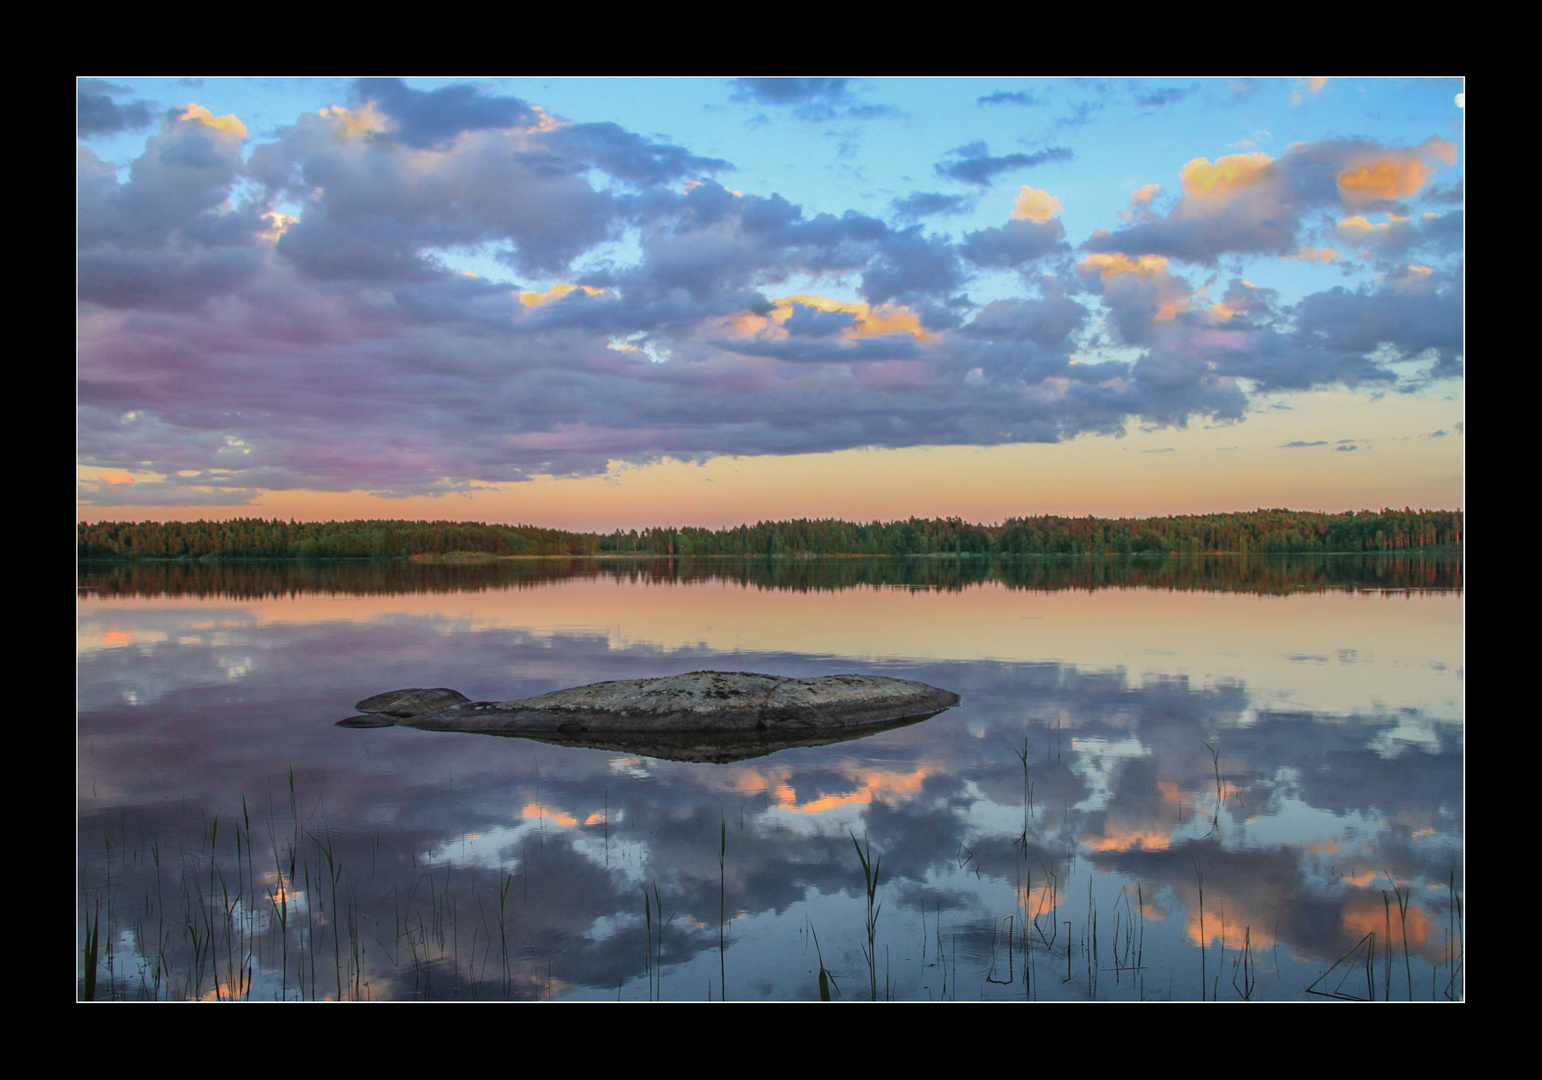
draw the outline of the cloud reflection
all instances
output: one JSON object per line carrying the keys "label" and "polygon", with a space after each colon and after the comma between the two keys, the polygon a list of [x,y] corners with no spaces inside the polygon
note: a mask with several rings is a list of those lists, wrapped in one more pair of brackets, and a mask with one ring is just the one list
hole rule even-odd
{"label": "cloud reflection", "polygon": [[[962,992],[982,993],[1002,922],[1016,911],[1048,965],[1041,934],[1084,934],[1094,912],[1106,935],[1143,918],[1147,964],[1163,975],[1119,994],[1199,996],[1198,944],[1233,957],[1245,941],[1292,997],[1371,929],[1386,933],[1385,891],[1410,888],[1417,896],[1405,926],[1392,903],[1392,931],[1425,968],[1445,963],[1448,874],[1460,871],[1462,724],[1441,702],[1460,691],[1459,639],[1441,636],[1449,600],[1433,595],[1401,601],[1387,626],[1352,596],[1314,595],[1254,623],[1217,605],[1228,597],[1109,592],[1066,608],[1058,659],[1037,659],[1050,639],[1020,629],[1024,610],[1055,616],[1053,596],[1000,594],[986,587],[926,596],[853,595],[845,614],[796,593],[689,592],[703,623],[726,619],[725,637],[679,637],[671,590],[645,583],[597,590],[581,581],[535,590],[395,598],[334,598],[331,620],[309,607],[321,600],[82,601],[80,672],[80,828],[84,888],[100,888],[102,858],[114,858],[115,888],[134,900],[153,887],[146,862],[100,837],[157,836],[161,851],[203,851],[216,813],[223,850],[246,797],[258,842],[293,846],[314,884],[293,917],[332,927],[331,898],[317,891],[323,837],[359,898],[364,931],[394,948],[371,947],[362,977],[375,997],[643,997],[651,987],[641,944],[655,888],[663,911],[664,995],[700,998],[718,974],[719,897],[732,925],[724,964],[734,996],[813,996],[802,939],[809,919],[851,988],[861,884],[851,833],[883,854],[884,936],[892,948],[924,932],[960,934],[982,958]],[[330,726],[340,707],[385,685],[452,685],[474,695],[521,696],[590,681],[717,666],[815,676],[871,666],[962,692],[959,709],[858,743],[788,750],[749,764],[697,765],[527,742],[393,729],[357,733]],[[1358,699],[1301,689],[1294,636],[1357,641]],[[899,605],[934,626],[985,628],[914,656],[909,633],[861,636],[862,654],[843,653],[817,619],[881,627]],[[1434,695],[1393,709],[1372,700],[1383,684],[1416,696],[1407,659],[1428,652],[1432,633],[1451,664],[1430,673]],[[938,973],[895,961],[897,993],[925,998]],[[1124,655],[1161,623],[1173,655],[1131,666]],[[405,926],[439,926],[445,938],[414,961]],[[496,917],[501,898],[512,946],[505,976]],[[267,957],[258,995],[279,993],[284,979]],[[1072,994],[1089,993],[1077,943]],[[800,623],[812,648],[794,648]]]}

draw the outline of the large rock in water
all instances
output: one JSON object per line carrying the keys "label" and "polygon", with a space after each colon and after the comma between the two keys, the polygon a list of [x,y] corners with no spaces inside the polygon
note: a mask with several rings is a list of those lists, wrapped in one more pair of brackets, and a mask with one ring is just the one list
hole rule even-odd
{"label": "large rock in water", "polygon": [[507,702],[472,702],[447,689],[390,691],[361,701],[355,706],[367,714],[340,721],[343,726],[366,727],[400,725],[429,730],[514,735],[573,745],[607,747],[655,756],[698,761],[738,760],[790,746],[838,741],[925,719],[958,703],[958,695],[917,681],[855,674],[803,679],[751,673],[702,671],[660,678],[604,682]]}

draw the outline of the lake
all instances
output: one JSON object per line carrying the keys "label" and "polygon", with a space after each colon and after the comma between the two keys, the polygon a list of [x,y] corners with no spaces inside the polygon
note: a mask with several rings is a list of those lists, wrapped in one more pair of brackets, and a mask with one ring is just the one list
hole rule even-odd
{"label": "lake", "polygon": [[[749,564],[532,560],[462,565],[378,563],[82,566],[78,600],[78,993],[101,999],[819,1000],[1176,1000],[1463,999],[1464,671],[1462,565],[1457,559],[1334,556],[1317,558],[793,560]],[[962,695],[960,706],[922,722],[854,740],[715,765],[469,734],[336,727],[362,697],[398,687],[452,687],[476,699],[511,699],[602,680],[651,677],[695,670],[743,670],[795,676],[864,672],[924,681]]]}

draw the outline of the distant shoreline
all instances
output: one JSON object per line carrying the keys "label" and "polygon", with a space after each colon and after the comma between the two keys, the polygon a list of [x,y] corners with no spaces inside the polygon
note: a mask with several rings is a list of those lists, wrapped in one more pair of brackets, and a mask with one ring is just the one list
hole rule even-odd
{"label": "distant shoreline", "polygon": [[1097,552],[1071,553],[927,553],[904,555],[853,553],[701,554],[675,555],[647,553],[537,554],[504,555],[484,553],[461,553],[457,555],[382,556],[292,556],[208,555],[195,557],[135,556],[80,556],[77,561],[90,564],[149,563],[196,565],[243,563],[407,563],[421,565],[483,565],[500,562],[584,561],[593,562],[729,561],[783,561],[916,559],[920,560],[1067,559],[1135,559],[1145,561],[1169,559],[1300,556],[1417,557],[1456,558],[1464,556],[1464,545],[1393,550],[1276,552],[1262,551],[1148,552],[1119,553]]}
{"label": "distant shoreline", "polygon": [[983,525],[953,517],[864,523],[834,519],[765,521],[723,529],[666,526],[606,533],[579,532],[535,526],[443,521],[379,520],[304,522],[250,518],[225,521],[107,522],[77,524],[77,557],[82,560],[401,559],[443,563],[478,562],[508,558],[793,558],[901,556],[964,557],[1067,555],[1084,556],[1412,552],[1459,551],[1465,539],[1463,512],[1404,508],[1331,514],[1274,509],[1224,514],[1112,519],[1042,515]]}

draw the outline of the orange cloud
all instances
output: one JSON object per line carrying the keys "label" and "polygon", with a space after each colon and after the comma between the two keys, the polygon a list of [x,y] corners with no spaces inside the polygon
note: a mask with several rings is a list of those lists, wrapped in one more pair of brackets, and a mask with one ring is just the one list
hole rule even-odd
{"label": "orange cloud", "polygon": [[1274,946],[1277,940],[1265,929],[1272,920],[1261,918],[1255,923],[1234,909],[1230,913],[1222,903],[1212,905],[1207,896],[1202,931],[1200,915],[1196,904],[1190,908],[1185,917],[1186,937],[1194,944],[1210,948],[1222,946],[1231,951],[1240,951],[1245,945],[1256,953]]}
{"label": "orange cloud", "polygon": [[520,301],[529,308],[563,298],[572,293],[580,290],[588,296],[597,296],[605,291],[602,289],[571,284],[558,284],[543,293],[531,292],[523,292],[519,294]]}
{"label": "orange cloud", "polygon": [[[1257,286],[1244,279],[1239,279],[1227,292],[1226,298],[1210,306],[1206,313],[1207,320],[1213,325],[1223,324],[1240,314],[1247,312],[1252,306],[1252,294],[1257,292]],[[1204,289],[1198,291],[1203,296]]]}
{"label": "orange cloud", "polygon": [[233,114],[215,118],[210,110],[197,104],[187,104],[178,119],[199,123],[215,129],[226,135],[231,135],[243,140],[247,137],[248,131],[242,122]]}
{"label": "orange cloud", "polygon": [[579,824],[577,818],[560,810],[534,803],[530,803],[523,807],[521,812],[523,817],[530,819],[544,818],[556,824],[566,826],[575,826]]}
{"label": "orange cloud", "polygon": [[1190,309],[1192,302],[1191,289],[1186,283],[1168,273],[1168,260],[1165,256],[1142,255],[1134,259],[1121,253],[1092,253],[1076,267],[1083,272],[1097,271],[1105,288],[1126,289],[1138,292],[1142,298],[1142,305],[1151,310],[1153,321],[1160,323],[1171,322],[1181,313]]}
{"label": "orange cloud", "polygon": [[350,138],[358,138],[373,132],[383,131],[386,126],[384,118],[375,112],[373,103],[367,103],[360,108],[352,110],[339,106],[324,107],[318,111],[318,115],[333,122],[334,130],[339,137]]}
{"label": "orange cloud", "polygon": [[1428,178],[1430,171],[1421,160],[1382,160],[1341,175],[1338,182],[1347,197],[1358,200],[1392,199],[1417,194]]}
{"label": "orange cloud", "polygon": [[871,803],[873,799],[887,794],[911,796],[918,792],[927,774],[927,770],[921,769],[911,773],[897,773],[877,771],[856,778],[857,787],[844,793],[824,795],[802,804],[797,803],[795,790],[787,783],[779,783],[772,793],[779,809],[804,814],[816,814],[844,806]]}
{"label": "orange cloud", "polygon": [[[787,296],[774,301],[775,307],[769,317],[779,329],[793,314],[796,303],[825,312],[841,312],[851,315],[856,321],[852,332],[857,336],[870,336],[901,332],[910,334],[918,340],[925,340],[929,335],[922,327],[917,315],[905,308],[880,305],[876,308],[864,302],[846,302],[809,294]],[[742,332],[757,332],[769,325],[763,317],[743,315],[733,319],[733,326]]]}
{"label": "orange cloud", "polygon": [[1343,925],[1349,935],[1359,937],[1373,931],[1383,938],[1388,932],[1389,922],[1391,938],[1395,948],[1401,946],[1405,932],[1409,949],[1422,951],[1432,943],[1433,926],[1428,914],[1421,908],[1409,905],[1405,922],[1400,912],[1397,900],[1384,890],[1353,893],[1348,899],[1344,908]]}
{"label": "orange cloud", "polygon": [[1129,221],[1148,218],[1152,213],[1150,206],[1156,195],[1160,193],[1162,189],[1159,184],[1152,183],[1144,185],[1132,194],[1129,208],[1118,215],[1123,219]]}
{"label": "orange cloud", "polygon": [[271,211],[262,215],[263,220],[268,222],[269,228],[262,234],[266,240],[275,241],[280,238],[289,226],[297,222],[298,218],[275,211]]}
{"label": "orange cloud", "polygon": [[726,319],[733,332],[741,336],[749,337],[759,333],[771,326],[771,320],[764,316],[746,312]]}
{"label": "orange cloud", "polygon": [[[699,187],[704,186],[704,182],[700,180],[691,180],[684,184],[682,190],[687,193]],[[742,198],[744,193],[734,189],[725,187],[724,190],[737,197]]]}
{"label": "orange cloud", "polygon": [[753,796],[763,794],[782,787],[790,775],[790,770],[783,768],[761,768],[749,767],[731,774],[726,789],[743,796]]}
{"label": "orange cloud", "polygon": [[1127,256],[1119,253],[1095,254],[1090,254],[1078,267],[1084,270],[1099,270],[1104,282],[1124,274],[1136,274],[1146,276],[1161,276],[1167,273],[1168,260],[1165,256],[1143,255],[1133,260]]}
{"label": "orange cloud", "polygon": [[1288,258],[1325,263],[1333,263],[1337,257],[1337,251],[1332,248],[1301,248]]}
{"label": "orange cloud", "polygon": [[1456,159],[1456,146],[1433,136],[1415,150],[1393,155],[1363,164],[1340,175],[1338,185],[1344,198],[1351,203],[1394,199],[1415,195],[1424,187],[1438,164],[1453,165]]}
{"label": "orange cloud", "polygon": [[1046,192],[1024,185],[1014,203],[1014,209],[1010,217],[1017,219],[1026,219],[1041,223],[1049,220],[1061,210],[1061,204],[1058,198]]}
{"label": "orange cloud", "polygon": [[125,472],[107,472],[100,476],[100,482],[110,485],[125,484],[130,484],[134,483],[134,478],[129,474]]}
{"label": "orange cloud", "polygon": [[1304,101],[1303,90],[1312,95],[1318,94],[1328,81],[1329,77],[1302,77],[1297,80],[1298,88],[1292,92],[1289,102],[1292,107],[1299,107]]}
{"label": "orange cloud", "polygon": [[1083,838],[1091,850],[1102,852],[1124,852],[1136,850],[1153,851],[1165,850],[1170,847],[1171,840],[1167,834],[1151,830],[1132,829],[1106,831],[1104,836],[1095,838]]}
{"label": "orange cloud", "polygon": [[1225,200],[1262,180],[1273,161],[1267,154],[1255,153],[1220,156],[1213,164],[1204,157],[1192,159],[1181,171],[1181,179],[1185,196],[1200,199]]}

